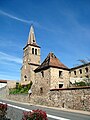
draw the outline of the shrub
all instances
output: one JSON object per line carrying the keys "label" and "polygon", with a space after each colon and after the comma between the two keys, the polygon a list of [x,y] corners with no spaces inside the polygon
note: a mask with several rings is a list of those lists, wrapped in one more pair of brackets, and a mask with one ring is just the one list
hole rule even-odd
{"label": "shrub", "polygon": [[9,94],[15,94],[26,93],[24,94],[28,93],[28,92],[32,85],[33,84],[32,81],[27,85],[21,85],[20,83],[16,85],[16,88],[9,89]]}
{"label": "shrub", "polygon": [[18,84],[18,89],[21,90],[22,88],[21,84]]}
{"label": "shrub", "polygon": [[46,112],[38,109],[36,110],[32,110],[32,112],[23,112],[24,115],[23,116],[22,120],[48,120],[46,113]]}
{"label": "shrub", "polygon": [[0,103],[0,120],[6,118],[7,110],[7,104],[4,104]]}
{"label": "shrub", "polygon": [[79,81],[81,82],[76,82],[72,85],[79,86],[90,86],[90,83],[83,81]]}

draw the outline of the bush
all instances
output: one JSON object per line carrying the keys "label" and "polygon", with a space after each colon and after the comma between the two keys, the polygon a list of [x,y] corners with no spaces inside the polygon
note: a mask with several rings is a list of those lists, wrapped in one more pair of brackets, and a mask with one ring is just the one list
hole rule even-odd
{"label": "bush", "polygon": [[4,104],[0,103],[0,120],[6,118],[7,110],[7,104]]}
{"label": "bush", "polygon": [[79,82],[76,82],[72,85],[79,86],[90,86],[90,83],[83,81]]}
{"label": "bush", "polygon": [[24,93],[28,93],[28,92],[32,85],[32,80],[28,85],[24,85],[18,84],[15,86],[17,87],[9,90],[9,94],[17,94]]}
{"label": "bush", "polygon": [[24,115],[23,116],[22,120],[48,120],[46,113],[46,112],[38,109],[36,110],[32,110],[32,112],[23,112]]}

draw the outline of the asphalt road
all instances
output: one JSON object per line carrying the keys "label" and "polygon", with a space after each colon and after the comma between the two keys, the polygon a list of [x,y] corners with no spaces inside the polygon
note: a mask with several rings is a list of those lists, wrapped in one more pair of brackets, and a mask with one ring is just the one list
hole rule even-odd
{"label": "asphalt road", "polygon": [[26,104],[15,102],[4,100],[0,100],[0,102],[7,103],[8,105],[8,110],[7,114],[8,118],[11,118],[11,120],[20,120],[22,119],[23,111],[27,111],[31,110],[40,109],[46,111],[48,118],[48,120],[90,120],[90,114],[84,114],[84,111],[83,114],[78,112],[78,113],[74,111],[75,112],[71,112],[70,110],[70,113],[68,109],[68,111],[64,110],[62,110],[54,108],[50,108],[38,106],[27,104]]}

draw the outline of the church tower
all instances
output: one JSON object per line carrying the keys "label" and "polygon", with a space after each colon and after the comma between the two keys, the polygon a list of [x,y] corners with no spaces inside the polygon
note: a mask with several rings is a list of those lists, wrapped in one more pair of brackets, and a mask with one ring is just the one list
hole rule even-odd
{"label": "church tower", "polygon": [[40,64],[40,47],[37,45],[35,36],[34,29],[33,25],[31,25],[29,34],[27,43],[25,47],[23,49],[24,53],[23,58],[23,64],[21,70],[21,82],[28,81],[32,81],[33,83],[35,75],[34,71]]}

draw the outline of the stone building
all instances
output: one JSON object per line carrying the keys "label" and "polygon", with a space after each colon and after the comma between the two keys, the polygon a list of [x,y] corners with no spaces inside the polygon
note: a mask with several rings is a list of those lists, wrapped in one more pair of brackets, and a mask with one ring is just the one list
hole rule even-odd
{"label": "stone building", "polygon": [[21,82],[27,83],[25,82],[29,83],[27,82],[32,81],[34,82],[35,78],[35,74],[34,70],[40,65],[40,47],[37,45],[35,36],[34,31],[34,30],[33,26],[31,26],[28,39],[26,46],[23,48],[24,53],[23,58],[23,64],[21,70]]}
{"label": "stone building", "polygon": [[40,91],[41,93],[49,90],[52,89],[64,87],[67,87],[69,84],[69,68],[64,65],[64,64],[60,62],[58,58],[53,54],[55,53],[49,53],[45,60],[44,61],[39,67],[34,70],[35,74],[35,81],[38,85],[39,84]]}
{"label": "stone building", "polygon": [[44,61],[45,62],[40,63],[40,55],[41,57],[40,50],[40,46],[38,46],[36,40],[33,26],[31,26],[27,43],[25,47],[23,49],[24,53],[23,58],[23,64],[21,70],[21,84],[28,84],[31,80],[33,83],[32,88],[35,93],[41,94],[45,92],[47,93],[50,89],[65,88],[69,87],[69,83],[71,82],[74,83],[77,77],[78,78],[85,77],[90,78],[90,63],[76,67],[70,69],[62,63],[59,60],[54,54],[55,53],[50,52]]}
{"label": "stone building", "polygon": [[[73,84],[75,81],[79,82],[84,80],[90,80],[90,62],[88,63],[74,67],[70,69],[70,80]],[[90,81],[89,81],[89,82],[90,82]]]}

